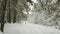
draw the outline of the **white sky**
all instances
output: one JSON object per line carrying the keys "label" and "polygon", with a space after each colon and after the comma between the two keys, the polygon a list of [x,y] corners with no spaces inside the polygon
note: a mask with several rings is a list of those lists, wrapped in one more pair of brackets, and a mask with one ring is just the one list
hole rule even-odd
{"label": "white sky", "polygon": [[35,3],[38,3],[37,0],[31,0]]}

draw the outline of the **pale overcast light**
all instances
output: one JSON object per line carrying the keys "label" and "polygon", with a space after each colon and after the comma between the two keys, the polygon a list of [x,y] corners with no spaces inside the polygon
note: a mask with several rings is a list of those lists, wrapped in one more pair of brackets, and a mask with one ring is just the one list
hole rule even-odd
{"label": "pale overcast light", "polygon": [[31,0],[35,3],[38,3],[37,0]]}

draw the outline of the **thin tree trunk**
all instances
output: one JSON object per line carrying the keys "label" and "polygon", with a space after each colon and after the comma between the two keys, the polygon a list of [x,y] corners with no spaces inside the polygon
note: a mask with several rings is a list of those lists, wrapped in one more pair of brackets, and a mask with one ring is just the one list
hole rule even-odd
{"label": "thin tree trunk", "polygon": [[11,23],[11,16],[10,5],[10,0],[9,2],[9,11],[8,18],[8,22]]}
{"label": "thin tree trunk", "polygon": [[13,23],[17,22],[16,21],[16,11],[14,11],[14,14]]}
{"label": "thin tree trunk", "polygon": [[7,0],[2,0],[2,6],[1,4],[2,8],[2,18],[1,27],[1,31],[2,33],[4,29],[4,25],[5,21],[4,22],[5,12],[6,8]]}
{"label": "thin tree trunk", "polygon": [[15,8],[17,5],[17,1],[19,0],[15,0],[13,1],[14,3],[13,2],[14,6],[13,10],[14,8],[13,13],[14,11],[13,19],[13,23],[16,23],[16,18],[17,12]]}

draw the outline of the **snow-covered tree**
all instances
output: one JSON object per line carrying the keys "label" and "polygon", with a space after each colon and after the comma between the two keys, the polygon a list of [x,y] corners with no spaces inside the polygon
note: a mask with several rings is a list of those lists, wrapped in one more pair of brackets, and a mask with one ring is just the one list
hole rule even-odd
{"label": "snow-covered tree", "polygon": [[39,2],[34,4],[34,9],[32,10],[33,14],[30,16],[33,18],[30,18],[30,22],[37,23],[35,24],[40,24],[52,26],[59,26],[60,27],[59,23],[60,24],[59,18],[60,19],[59,15],[60,13],[60,7],[59,9],[60,5],[60,3],[59,5],[60,1],[58,0],[36,0]]}

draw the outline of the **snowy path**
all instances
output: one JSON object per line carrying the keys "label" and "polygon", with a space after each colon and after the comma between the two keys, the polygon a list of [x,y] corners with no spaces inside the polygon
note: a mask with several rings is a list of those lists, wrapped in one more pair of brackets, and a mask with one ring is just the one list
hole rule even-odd
{"label": "snowy path", "polygon": [[[60,31],[56,29],[49,27],[40,25],[32,24],[5,24],[4,33],[3,34],[60,34]],[[0,33],[1,34],[3,33]]]}

